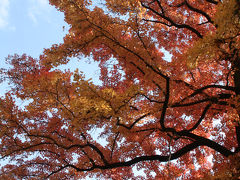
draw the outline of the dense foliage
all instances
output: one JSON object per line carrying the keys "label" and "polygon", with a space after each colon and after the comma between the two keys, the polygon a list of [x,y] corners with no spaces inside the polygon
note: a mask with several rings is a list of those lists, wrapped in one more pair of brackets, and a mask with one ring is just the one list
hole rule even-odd
{"label": "dense foliage", "polygon": [[[11,90],[0,100],[0,159],[8,163],[2,167],[0,174],[1,179],[83,179],[87,176],[104,179],[177,179],[224,178],[235,179],[239,177],[240,125],[240,50],[240,5],[238,0],[130,0],[122,1],[116,0],[94,1],[92,5],[90,0],[50,0],[50,3],[65,14],[65,20],[71,27],[62,44],[54,45],[48,49],[37,59],[24,55],[14,55],[6,58],[11,67],[2,71],[2,79],[11,83]],[[57,70],[59,65],[67,64],[71,59],[85,59],[85,57],[98,62],[101,70],[101,86],[85,79],[83,74],[77,70],[73,72]],[[20,107],[16,101],[26,102]],[[166,57],[167,52],[171,54],[171,59]],[[138,168],[143,173],[136,173]]]}

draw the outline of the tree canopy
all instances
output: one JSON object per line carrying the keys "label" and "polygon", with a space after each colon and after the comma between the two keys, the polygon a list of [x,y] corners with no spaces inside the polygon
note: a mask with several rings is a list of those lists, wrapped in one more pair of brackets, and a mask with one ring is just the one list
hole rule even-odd
{"label": "tree canopy", "polygon": [[[240,168],[238,164],[240,147],[240,32],[240,4],[238,0],[107,0],[103,1],[77,0],[50,0],[50,4],[65,14],[65,21],[71,26],[62,44],[54,44],[36,59],[26,55],[11,55],[6,59],[12,68],[1,70],[1,79],[11,84],[11,88],[0,101],[0,159],[9,162],[1,168],[0,177],[6,179],[83,179],[87,177],[106,179],[182,179],[219,177],[232,179],[240,177]],[[77,69],[73,72],[58,70],[59,65],[67,64],[71,59],[84,60],[85,56],[99,63],[101,85],[96,85]],[[16,98],[27,103],[24,107],[17,105]],[[171,53],[171,59],[165,57],[167,53]],[[135,170],[143,170],[140,174]]]}

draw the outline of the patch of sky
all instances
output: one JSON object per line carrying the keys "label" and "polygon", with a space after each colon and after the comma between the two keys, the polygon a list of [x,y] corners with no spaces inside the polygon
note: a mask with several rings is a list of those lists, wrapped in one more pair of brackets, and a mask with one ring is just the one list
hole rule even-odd
{"label": "patch of sky", "polygon": [[101,8],[104,12],[104,13],[109,15],[114,18],[120,18],[122,20],[128,20],[129,18],[129,13],[124,14],[126,15],[121,15],[121,16],[118,14],[114,13],[107,8],[106,1],[104,0],[93,0],[91,4],[87,7],[91,10],[94,10],[95,7]]}
{"label": "patch of sky", "polygon": [[224,86],[225,84],[225,82],[223,81],[219,81],[219,82],[215,84],[220,85]]}
{"label": "patch of sky", "polygon": [[146,168],[142,168],[140,169],[136,166],[139,166],[137,164],[132,167],[134,175],[136,176],[140,176],[146,178],[146,174],[144,173],[145,169]]}
{"label": "patch of sky", "polygon": [[151,173],[150,171],[150,175],[154,178],[157,174],[156,173],[152,171]]}
{"label": "patch of sky", "polygon": [[164,55],[163,59],[168,62],[171,62],[172,60],[172,55],[169,51],[165,50],[162,46],[160,50],[162,50],[160,51],[164,53]]}
{"label": "patch of sky", "polygon": [[118,148],[119,147],[125,142],[126,142],[126,139],[123,137],[119,140],[121,141],[118,140],[116,144],[117,144]]}
{"label": "patch of sky", "polygon": [[5,95],[9,90],[8,82],[4,81],[6,82],[1,82],[0,85],[1,85],[0,98],[3,98]]}
{"label": "patch of sky", "polygon": [[106,8],[105,5],[106,1],[105,3],[105,0],[94,0],[91,2],[92,3],[87,6],[90,10],[92,10],[96,7],[102,8]]}
{"label": "patch of sky", "polygon": [[17,138],[23,143],[28,142],[29,142],[32,140],[25,135],[27,134],[16,134],[12,137]]}
{"label": "patch of sky", "polygon": [[106,147],[109,143],[104,137],[100,136],[103,131],[104,133],[105,128],[104,127],[100,128],[94,127],[96,128],[93,128],[89,131],[87,132],[92,135],[91,136],[93,139],[95,141],[101,145],[101,146]]}
{"label": "patch of sky", "polygon": [[8,24],[9,8],[9,4],[10,4],[9,0],[1,0],[0,3],[0,30],[4,29]]}
{"label": "patch of sky", "polygon": [[218,119],[214,118],[213,121],[213,127],[216,128],[218,127],[216,126],[221,126],[221,119]]}
{"label": "patch of sky", "polygon": [[87,80],[91,79],[94,84],[97,85],[101,85],[101,81],[99,80],[100,72],[99,63],[91,59],[93,58],[89,57],[89,59],[83,58],[85,57],[81,57],[79,58],[73,58],[65,65],[61,65],[53,69],[58,69],[62,71],[69,70],[72,72],[73,72],[77,69],[82,72],[83,72],[84,76],[85,76],[85,80]]}
{"label": "patch of sky", "polygon": [[185,114],[184,113],[181,117],[181,118],[184,122],[184,123],[186,126],[190,124],[192,121],[192,117]]}
{"label": "patch of sky", "polygon": [[[24,125],[29,124],[34,124],[35,122],[35,120],[31,119],[25,118],[23,122],[23,124],[26,124]],[[48,121],[44,119],[40,122],[43,123],[47,123]],[[32,129],[35,127],[31,127],[31,130]],[[29,130],[30,128],[30,127],[28,128]]]}
{"label": "patch of sky", "polygon": [[[13,165],[17,164],[17,161],[16,160],[14,161],[13,162],[12,158],[8,157],[4,157],[0,156],[0,169],[5,166],[8,165]],[[0,172],[1,174],[1,170]]]}
{"label": "patch of sky", "polygon": [[[38,158],[36,157],[41,157],[42,159],[45,158],[46,160],[46,157],[44,157],[38,152],[29,152],[27,153],[22,155],[18,155],[13,158],[7,157],[1,157],[0,155],[0,169],[6,165],[14,165],[18,164],[18,162],[19,160],[24,161],[28,161],[34,159]],[[0,172],[1,174],[1,170]]]}
{"label": "patch of sky", "polygon": [[77,164],[79,162],[78,158],[81,157],[80,155],[76,153],[72,153],[72,158],[73,156],[71,163],[73,164]]}
{"label": "patch of sky", "polygon": [[161,155],[163,153],[158,149],[156,149],[154,150],[156,155]]}
{"label": "patch of sky", "polygon": [[123,69],[122,70],[120,65],[119,67],[118,61],[117,59],[112,57],[113,58],[111,58],[107,61],[106,61],[104,65],[106,66],[104,67],[107,67],[109,73],[110,71],[111,76],[110,74],[110,78],[113,74],[111,74],[111,72],[111,70],[112,72],[117,65],[118,74],[119,72],[121,76],[121,77],[120,81],[124,80],[125,73]]}

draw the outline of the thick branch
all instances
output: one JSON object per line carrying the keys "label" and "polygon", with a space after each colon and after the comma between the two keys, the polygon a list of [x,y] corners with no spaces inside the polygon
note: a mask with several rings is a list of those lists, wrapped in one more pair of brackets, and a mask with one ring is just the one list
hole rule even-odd
{"label": "thick branch", "polygon": [[107,164],[108,163],[105,157],[100,149],[95,145],[88,142],[87,143],[82,145],[78,144],[74,144],[69,146],[66,146],[57,142],[55,139],[49,136],[45,135],[36,135],[28,134],[29,137],[43,138],[48,140],[52,141],[52,143],[46,142],[34,145],[29,146],[24,148],[19,149],[18,151],[22,151],[28,149],[30,149],[34,147],[38,147],[37,146],[46,144],[55,145],[58,147],[65,149],[65,150],[69,150],[73,148],[81,148],[81,149],[86,147],[90,147],[92,149],[100,156],[102,161],[103,161],[104,164]]}
{"label": "thick branch", "polygon": [[194,130],[200,125],[206,114],[208,110],[211,106],[211,103],[207,105],[204,109],[201,116],[197,122],[192,128],[188,130],[189,132]]}
{"label": "thick branch", "polygon": [[239,152],[240,150],[240,125],[236,126],[235,129],[237,138],[238,146],[236,150],[236,152]]}
{"label": "thick branch", "polygon": [[163,106],[161,115],[160,120],[160,124],[162,129],[164,130],[165,128],[164,122],[166,113],[168,106],[168,104],[170,96],[170,80],[168,77],[166,80],[166,93],[165,100]]}
{"label": "thick branch", "polygon": [[80,169],[75,167],[76,170],[81,171],[90,171],[94,169],[111,169],[121,167],[128,167],[134,164],[145,161],[154,161],[167,162],[167,161],[176,159],[182,156],[200,146],[207,146],[216,150],[225,156],[228,156],[233,154],[233,153],[220,145],[214,142],[190,133],[192,137],[199,140],[187,145],[174,153],[171,154],[167,156],[158,155],[142,156],[131,159],[133,160],[125,161],[121,162],[111,163],[107,165],[101,166],[100,165],[96,165],[88,169]]}
{"label": "thick branch", "polygon": [[230,155],[235,154],[223,146],[218,144],[218,143],[215,142],[206,138],[196,135],[185,130],[177,133],[179,134],[177,135],[184,136],[185,136],[193,139],[197,141],[202,145],[206,146],[213,149],[218,152],[227,157]]}

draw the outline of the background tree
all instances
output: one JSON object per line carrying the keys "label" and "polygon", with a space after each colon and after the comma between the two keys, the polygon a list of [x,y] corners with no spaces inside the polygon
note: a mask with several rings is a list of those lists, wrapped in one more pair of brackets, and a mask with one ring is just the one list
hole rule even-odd
{"label": "background tree", "polygon": [[[190,1],[130,0],[125,1],[107,0],[97,4],[91,4],[90,0],[50,0],[50,3],[65,14],[65,20],[71,27],[62,44],[54,45],[40,56],[38,60],[25,55],[14,55],[7,58],[12,68],[2,71],[2,77],[11,82],[12,88],[0,101],[1,132],[0,151],[2,160],[9,160],[8,164],[1,169],[1,178],[10,179],[37,179],[42,178],[75,179],[93,176],[108,179],[142,179],[133,172],[133,167],[144,170],[145,175],[144,179],[204,178],[221,174],[234,157],[239,157],[240,145],[239,99],[240,95],[239,23],[240,21],[239,4],[238,0],[225,0],[221,1],[209,0]],[[82,58],[84,55],[99,63],[102,85],[95,85],[78,72],[62,71],[56,69],[59,65],[67,64],[72,57]],[[24,108],[16,105],[16,97],[28,103]],[[228,177],[237,178],[239,174],[237,165]],[[167,50],[172,56],[171,61],[166,61],[164,54]],[[94,131],[101,133],[94,135]]]}

